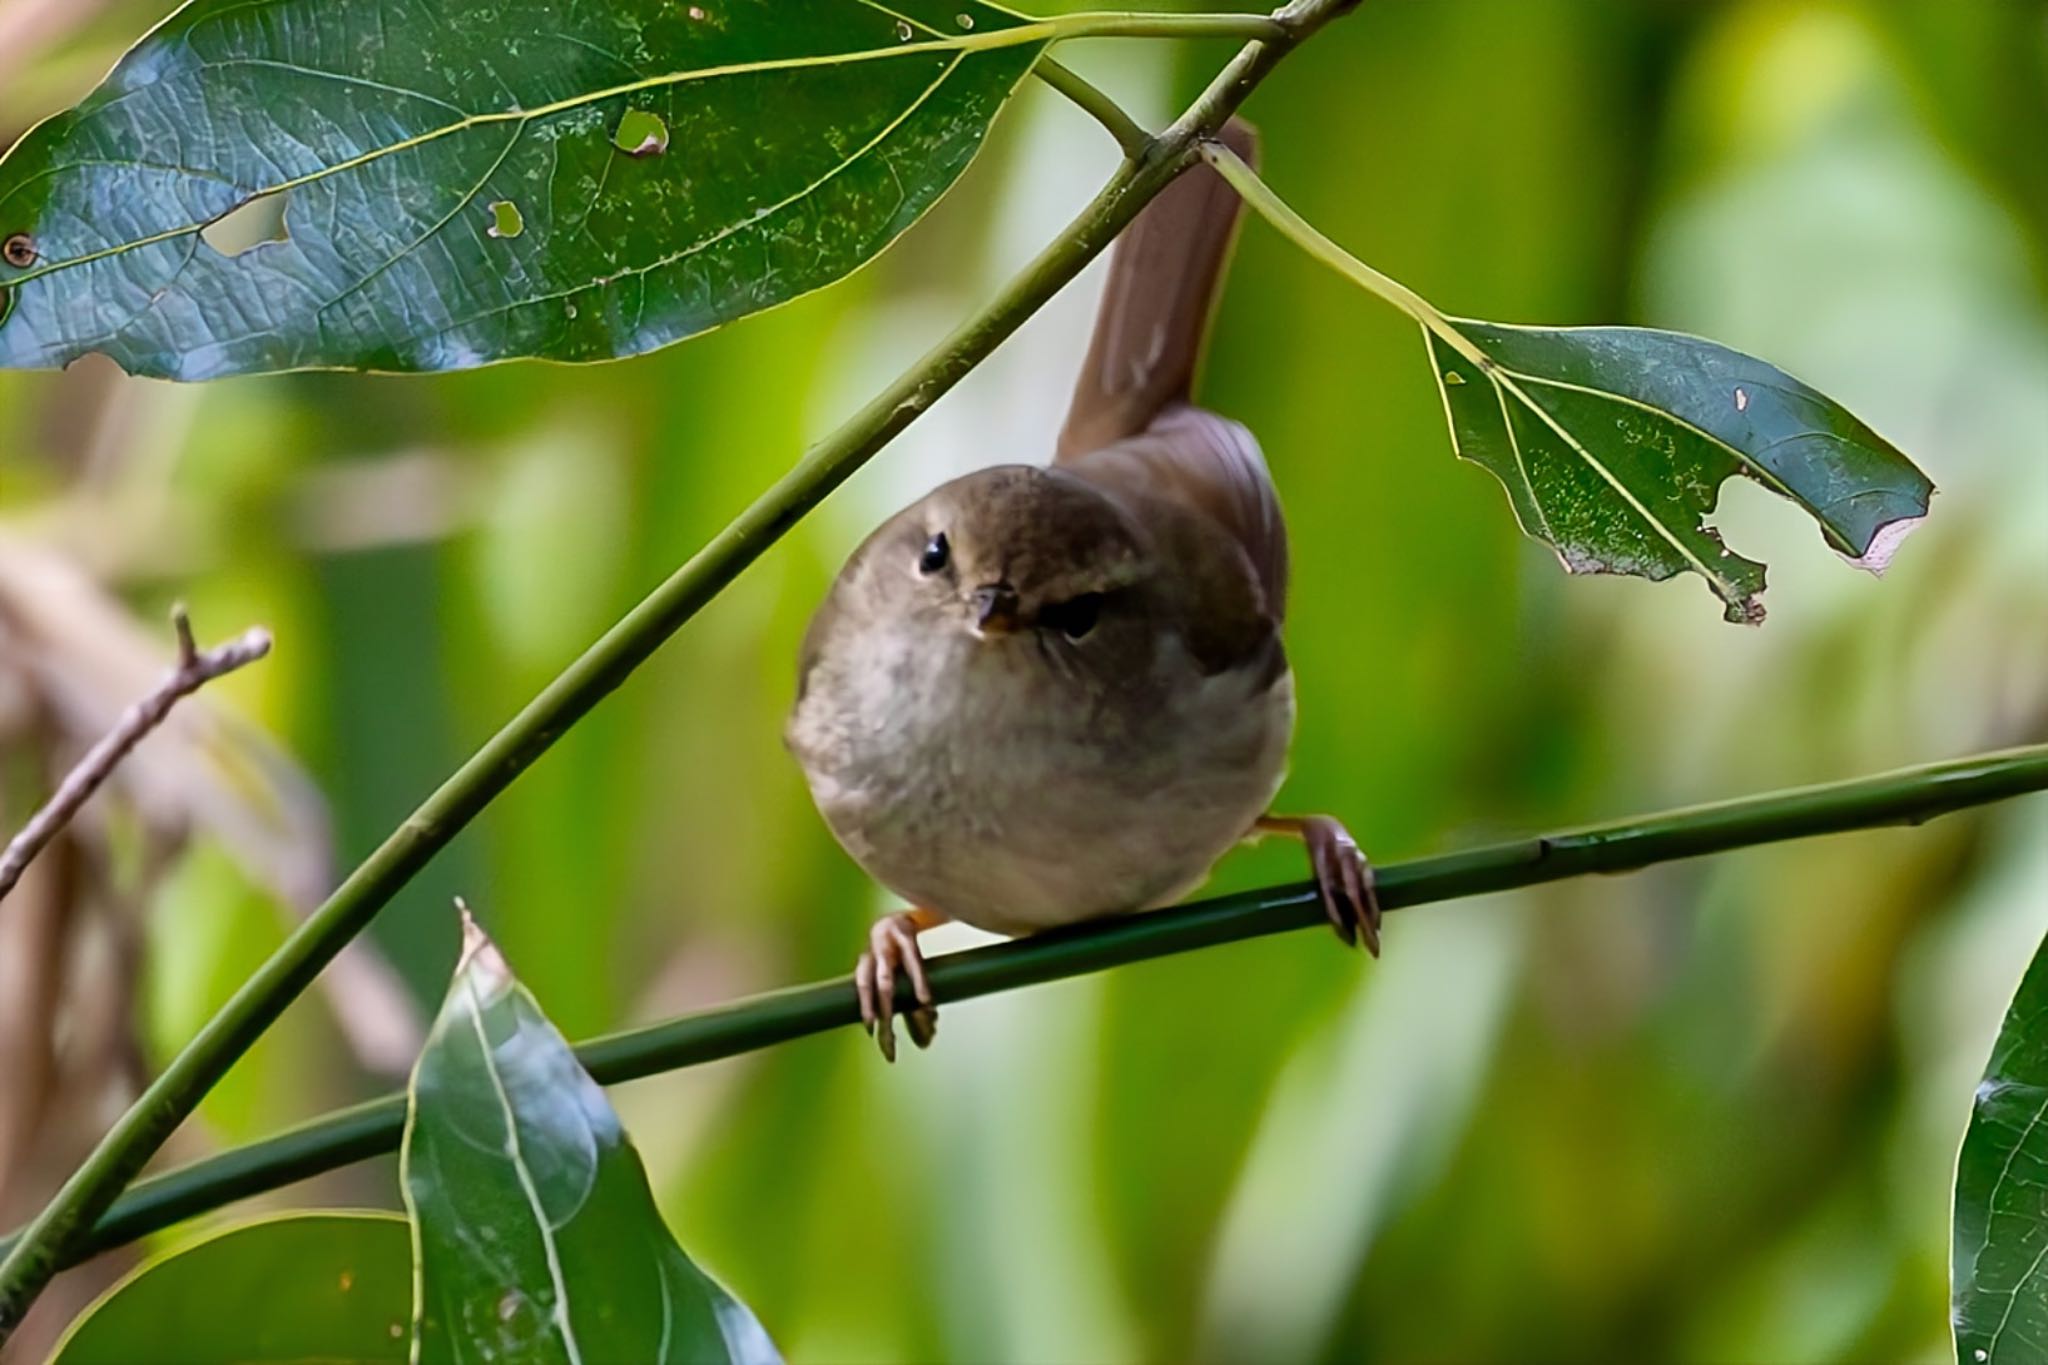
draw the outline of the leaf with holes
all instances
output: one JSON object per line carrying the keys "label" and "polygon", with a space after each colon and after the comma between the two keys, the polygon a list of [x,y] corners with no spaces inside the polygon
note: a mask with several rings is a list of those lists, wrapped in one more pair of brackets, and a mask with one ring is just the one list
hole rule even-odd
{"label": "leaf with holes", "polygon": [[2048,942],[2042,943],[2010,1004],[1975,1101],[1957,1167],[1952,1248],[1952,1319],[1959,1362],[2036,1362],[2048,1357]]}
{"label": "leaf with holes", "polygon": [[1424,330],[1457,452],[1500,478],[1524,530],[1554,547],[1569,571],[1633,574],[1657,581],[1688,570],[1705,577],[1733,622],[1761,621],[1765,566],[1731,552],[1708,521],[1725,480],[1739,474],[1794,502],[1817,521],[1828,544],[1860,567],[1881,573],[1904,536],[1925,518],[1934,486],[1903,454],[1831,399],[1769,364],[1711,342],[1675,333],[1620,327],[1547,329],[1433,318]]}
{"label": "leaf with holes", "polygon": [[192,0],[146,38],[82,104],[32,130],[0,164],[0,367],[58,366],[100,351],[133,373],[183,379],[316,367],[409,371],[457,369],[520,356],[588,362],[648,351],[839,280],[886,248],[957,179],[1054,29],[980,0],[631,0],[567,6],[548,0],[395,0],[370,6],[318,0]]}
{"label": "leaf with holes", "polygon": [[402,1158],[403,1182],[416,1233],[418,1362],[458,1360],[709,1362],[761,1365],[780,1360],[755,1317],[686,1258],[660,1219],[641,1162],[600,1090],[486,937],[465,916],[465,946],[449,993],[414,1073]]}

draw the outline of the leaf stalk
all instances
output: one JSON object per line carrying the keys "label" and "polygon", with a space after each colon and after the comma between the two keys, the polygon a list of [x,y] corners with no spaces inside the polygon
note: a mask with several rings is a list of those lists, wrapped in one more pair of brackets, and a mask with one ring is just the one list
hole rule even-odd
{"label": "leaf stalk", "polygon": [[1307,254],[1408,315],[1458,354],[1488,374],[1496,368],[1495,363],[1453,326],[1442,312],[1415,291],[1351,255],[1290,207],[1251,167],[1227,147],[1218,142],[1203,141],[1199,155],[1231,183],[1245,203]]}

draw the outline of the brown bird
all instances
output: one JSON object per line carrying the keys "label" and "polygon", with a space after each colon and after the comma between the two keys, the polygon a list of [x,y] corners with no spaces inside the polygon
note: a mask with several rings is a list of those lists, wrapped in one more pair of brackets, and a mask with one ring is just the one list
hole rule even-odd
{"label": "brown bird", "polygon": [[[1203,164],[1158,195],[1118,242],[1089,351],[1051,467],[1003,464],[947,483],[884,523],[850,557],[807,632],[786,739],[832,832],[861,867],[916,908],[879,920],[855,972],[863,1017],[893,1061],[896,976],[907,974],[920,1006],[905,1021],[918,1046],[929,1045],[937,1018],[916,934],[950,918],[1009,935],[1168,905],[1199,885],[1226,850],[1261,831],[1304,840],[1328,916],[1341,937],[1378,953],[1380,917],[1368,866],[1342,824],[1328,817],[1278,818],[1267,809],[1283,777],[1294,718],[1293,685],[1281,638],[1289,557],[1282,514],[1258,444],[1243,426],[1190,403],[1195,374],[1241,212],[1234,190]],[[1219,136],[1248,161],[1256,154],[1251,129],[1234,122]]]}

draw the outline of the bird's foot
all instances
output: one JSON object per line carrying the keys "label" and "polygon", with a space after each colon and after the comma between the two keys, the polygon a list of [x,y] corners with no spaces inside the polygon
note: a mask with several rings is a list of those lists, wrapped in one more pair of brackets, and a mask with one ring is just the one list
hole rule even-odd
{"label": "bird's foot", "polygon": [[1300,839],[1309,853],[1314,877],[1327,916],[1335,932],[1349,946],[1362,944],[1374,957],[1380,954],[1382,912],[1377,900],[1372,867],[1342,823],[1331,816],[1285,817],[1267,815],[1256,822],[1256,830]]}
{"label": "bird's foot", "polygon": [[916,934],[945,921],[945,917],[930,911],[915,909],[887,916],[871,926],[869,948],[859,958],[854,975],[864,1027],[875,1037],[884,1059],[893,1063],[896,1053],[894,1021],[896,1013],[895,990],[898,971],[909,977],[918,1006],[903,1015],[907,1034],[919,1049],[928,1048],[936,1035],[937,1011]]}

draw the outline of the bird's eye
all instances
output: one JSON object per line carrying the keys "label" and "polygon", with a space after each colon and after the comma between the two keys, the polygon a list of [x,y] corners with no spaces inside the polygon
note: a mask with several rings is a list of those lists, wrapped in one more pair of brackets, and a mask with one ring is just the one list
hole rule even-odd
{"label": "bird's eye", "polygon": [[1080,640],[1089,634],[1098,623],[1104,595],[1098,593],[1087,593],[1042,608],[1039,614],[1039,624],[1057,630],[1071,640]]}
{"label": "bird's eye", "polygon": [[946,535],[942,532],[933,536],[921,553],[918,563],[919,571],[927,576],[941,571],[948,565],[950,558],[950,548]]}

